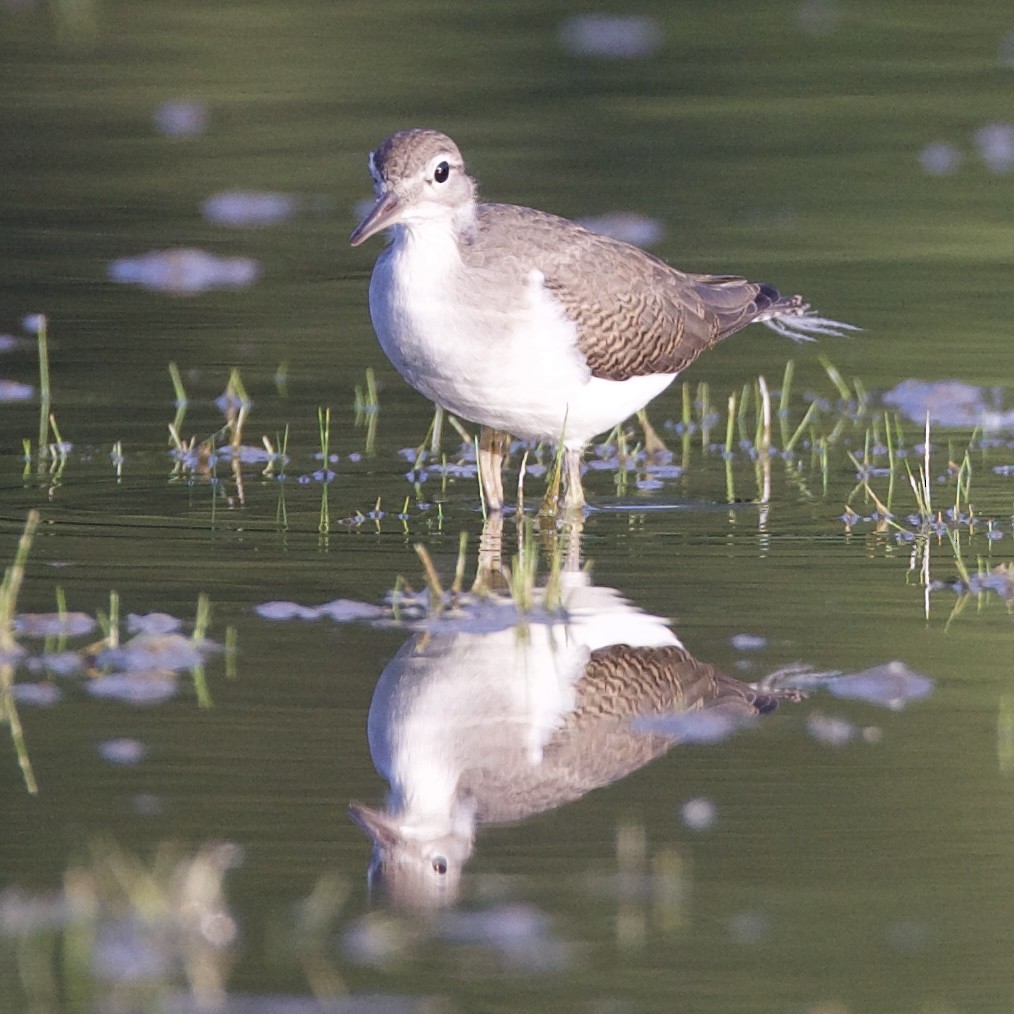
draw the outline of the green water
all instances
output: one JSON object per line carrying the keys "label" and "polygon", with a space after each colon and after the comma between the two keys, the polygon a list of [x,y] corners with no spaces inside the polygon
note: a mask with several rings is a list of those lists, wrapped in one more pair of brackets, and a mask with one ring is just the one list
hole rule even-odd
{"label": "green water", "polygon": [[[22,460],[22,438],[36,439],[37,402],[0,404],[0,560],[10,561],[29,509],[41,511],[18,609],[51,612],[60,586],[70,609],[96,614],[117,591],[122,614],[164,611],[191,623],[200,592],[212,601],[211,639],[235,630],[236,656],[209,656],[205,708],[185,672],[174,700],[143,709],[88,696],[82,676],[62,681],[56,706],[18,708],[40,793],[28,795],[6,728],[0,733],[0,890],[51,893],[100,835],[147,862],[165,839],[190,852],[215,839],[240,844],[244,861],[224,882],[240,935],[226,981],[230,995],[307,997],[344,987],[352,1010],[379,996],[440,1009],[1002,1011],[1012,1006],[1011,615],[995,595],[952,616],[954,593],[933,592],[928,617],[910,546],[841,523],[869,415],[831,452],[826,493],[820,463],[801,448],[797,473],[775,460],[768,508],[758,508],[755,465],[691,447],[684,473],[656,490],[617,490],[613,471],[588,474],[591,512],[581,542],[596,582],[667,618],[694,656],[749,681],[793,662],[852,673],[896,658],[935,681],[935,693],[899,712],[816,694],[720,745],[686,747],[577,802],[515,826],[482,829],[462,884],[466,910],[499,913],[512,904],[545,917],[539,963],[438,929],[395,930],[367,901],[368,842],[345,814],[351,798],[380,806],[386,788],[371,764],[365,720],[377,678],[409,633],[354,624],[263,620],[253,608],[269,600],[380,602],[400,574],[422,587],[418,542],[450,584],[461,531],[470,533],[469,581],[481,523],[473,479],[410,485],[402,449],[422,443],[433,410],[389,368],[371,333],[365,291],[378,244],[348,248],[356,202],[370,196],[365,153],[395,128],[430,124],[454,136],[486,195],[576,217],[620,209],[656,217],[666,231],[655,252],[683,268],[740,273],[803,293],[825,314],[863,326],[860,337],[797,348],[758,328],[730,340],[695,364],[685,379],[707,384],[721,416],[711,440],[725,441],[725,399],[763,373],[775,389],[793,358],[792,429],[810,391],[836,399],[818,354],[875,391],[910,377],[1012,387],[1009,322],[1014,173],[993,173],[975,152],[975,131],[1011,117],[1014,72],[1000,57],[1014,21],[1006,4],[837,3],[830,35],[802,32],[795,3],[645,4],[665,38],[654,56],[612,61],[564,53],[556,32],[571,10],[559,3],[305,3],[4,5],[0,12],[0,330],[19,335],[25,313],[48,314],[54,414],[72,450],[61,469]],[[178,969],[117,1004],[109,984],[90,989],[89,959],[8,933],[0,939],[0,1005],[6,1010],[187,1009],[163,998],[186,988]],[[245,465],[242,494],[227,464],[209,475],[173,469],[166,428],[175,413],[168,363],[178,363],[190,401],[181,436],[207,437],[223,424],[214,402],[236,367],[254,402],[243,443],[289,439],[285,481]],[[109,261],[175,245],[258,259],[264,272],[253,287],[181,298],[109,282]],[[972,569],[1011,560],[1012,481],[991,471],[1014,456],[1004,445],[973,453],[972,503],[1004,536],[989,542],[980,526],[963,558]],[[258,229],[224,229],[201,218],[205,198],[233,187],[296,193],[304,203],[291,219]],[[294,906],[329,876],[347,893],[317,937],[296,934]],[[163,137],[151,123],[154,109],[173,98],[205,103],[208,129],[196,137]],[[330,531],[321,533],[322,485],[315,480],[319,406],[332,406]],[[647,888],[617,890],[617,838],[643,836]],[[377,371],[381,404],[372,454],[353,404],[368,367]],[[835,749],[806,734],[815,713],[843,717],[869,733]],[[679,383],[650,410],[681,463]],[[34,340],[0,356],[0,377],[36,383]],[[149,751],[137,766],[111,766],[96,751],[114,737],[137,738]],[[964,157],[950,174],[925,173],[918,156],[932,142],[948,142]],[[679,807],[694,796],[713,800],[719,820],[706,832],[684,826]],[[963,455],[969,433],[935,432],[934,476]],[[947,539],[932,541],[931,576],[950,581],[957,569]],[[399,942],[366,962],[354,942],[376,926]],[[899,514],[914,508],[903,470],[897,473]],[[745,632],[764,639],[759,651],[739,651],[730,639]],[[125,460],[119,477],[109,455],[118,440]]]}

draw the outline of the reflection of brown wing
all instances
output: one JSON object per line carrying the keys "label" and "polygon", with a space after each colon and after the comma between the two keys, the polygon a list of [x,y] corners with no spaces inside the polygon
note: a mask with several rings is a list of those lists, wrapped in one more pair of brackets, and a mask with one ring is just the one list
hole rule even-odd
{"label": "reflection of brown wing", "polygon": [[581,723],[590,714],[628,717],[665,714],[715,708],[731,709],[745,717],[767,713],[777,706],[777,696],[758,692],[746,684],[722,673],[713,666],[699,661],[683,648],[675,645],[656,647],[631,647],[627,645],[615,645],[592,653],[584,675],[577,685],[578,704],[572,717],[572,722]]}
{"label": "reflection of brown wing", "polygon": [[743,720],[772,711],[777,705],[777,694],[762,693],[694,658],[681,646],[635,647],[617,645],[594,651],[576,688],[577,705],[544,748],[541,764],[521,764],[509,770],[470,770],[459,788],[476,799],[478,819],[485,824],[519,820],[578,799],[591,790],[612,783],[657,758],[679,742],[678,734],[638,730],[632,719],[714,709]]}

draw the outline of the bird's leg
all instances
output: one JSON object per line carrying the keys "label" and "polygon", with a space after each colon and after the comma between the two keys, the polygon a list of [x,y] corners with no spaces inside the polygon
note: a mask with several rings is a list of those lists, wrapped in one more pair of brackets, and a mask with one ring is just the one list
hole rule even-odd
{"label": "bird's leg", "polygon": [[487,427],[482,427],[479,444],[478,459],[479,475],[487,510],[500,512],[504,503],[502,472],[503,463],[510,444],[510,434]]}
{"label": "bird's leg", "polygon": [[579,510],[585,506],[585,501],[581,476],[581,464],[583,456],[583,448],[566,447],[564,451],[564,461],[566,473],[566,486],[564,498],[564,508],[568,511]]}

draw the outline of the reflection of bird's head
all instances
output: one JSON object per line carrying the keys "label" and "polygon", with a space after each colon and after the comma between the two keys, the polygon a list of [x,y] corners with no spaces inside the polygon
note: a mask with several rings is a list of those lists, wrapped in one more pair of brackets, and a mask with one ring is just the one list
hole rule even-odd
{"label": "reflection of bird's head", "polygon": [[474,823],[467,819],[458,826],[452,821],[441,821],[430,824],[404,822],[397,815],[376,810],[354,801],[349,808],[351,817],[373,841],[373,855],[368,874],[370,888],[380,893],[394,905],[409,908],[439,908],[453,905],[457,899],[462,871],[473,850]]}

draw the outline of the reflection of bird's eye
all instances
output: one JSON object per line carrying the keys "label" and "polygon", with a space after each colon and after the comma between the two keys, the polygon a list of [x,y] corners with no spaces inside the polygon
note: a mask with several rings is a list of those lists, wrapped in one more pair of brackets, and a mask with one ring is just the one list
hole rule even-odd
{"label": "reflection of bird's eye", "polygon": [[432,868],[434,872],[441,876],[445,875],[447,873],[448,865],[447,860],[442,856],[435,856],[432,861]]}
{"label": "reflection of bird's eye", "polygon": [[437,166],[434,172],[434,178],[437,183],[445,183],[449,176],[449,165],[446,161],[442,161]]}

